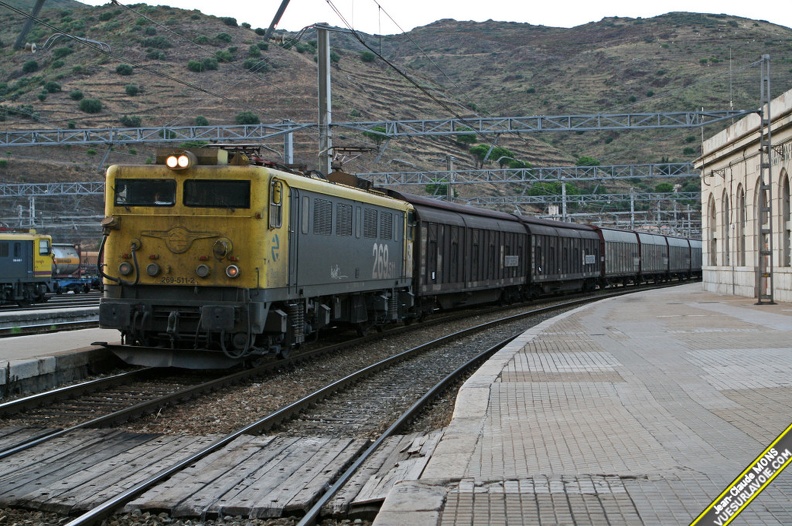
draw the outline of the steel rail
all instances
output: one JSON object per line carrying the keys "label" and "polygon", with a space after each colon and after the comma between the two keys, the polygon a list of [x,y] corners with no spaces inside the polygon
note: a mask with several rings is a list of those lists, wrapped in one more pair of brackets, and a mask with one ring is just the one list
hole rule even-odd
{"label": "steel rail", "polygon": [[0,418],[6,417],[39,407],[58,401],[70,399],[90,393],[97,392],[108,388],[126,384],[136,381],[138,377],[148,373],[149,369],[139,369],[101,378],[95,379],[73,385],[58,388],[6,402],[0,404]]}
{"label": "steel rail", "polygon": [[383,442],[398,432],[454,382],[464,374],[484,361],[515,339],[519,335],[515,335],[504,340],[484,351],[467,362],[448,375],[429,390],[407,410],[361,454],[339,478],[312,507],[300,521],[297,526],[311,526],[315,524],[321,513],[322,508],[331,500],[379,448]]}

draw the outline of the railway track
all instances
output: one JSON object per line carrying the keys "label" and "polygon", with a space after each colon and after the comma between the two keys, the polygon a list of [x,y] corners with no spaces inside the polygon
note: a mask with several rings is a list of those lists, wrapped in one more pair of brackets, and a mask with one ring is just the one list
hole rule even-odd
{"label": "railway track", "polygon": [[47,296],[47,301],[43,303],[37,303],[27,306],[22,307],[15,305],[4,305],[0,306],[0,316],[7,313],[18,312],[49,310],[53,310],[65,308],[84,307],[97,307],[102,294],[100,291],[92,291],[85,294],[75,294],[69,293],[57,295],[51,294]]}
{"label": "railway track", "polygon": [[[429,349],[439,345],[454,345],[454,352],[458,354],[461,348],[458,340],[463,334],[455,333],[375,363],[332,383],[257,420],[224,435],[207,446],[141,481],[132,488],[119,493],[105,503],[95,507],[83,517],[75,520],[75,524],[91,524],[113,512],[120,506],[133,499],[163,480],[170,479],[183,470],[193,466],[202,459],[222,449],[243,436],[257,436],[263,431],[294,421],[296,425],[303,423],[302,431],[295,426],[293,432],[304,432],[304,422],[316,422],[316,418],[305,412],[309,407],[332,396],[336,405],[350,405],[332,393],[350,393],[358,389],[350,389],[351,385],[361,386],[367,377],[388,367],[391,377],[395,362],[413,363],[400,374],[401,383],[415,384],[415,369],[425,372],[428,368],[426,363],[421,364],[414,362],[421,356],[435,355],[435,360],[446,364],[450,363],[447,352],[437,351],[429,354]],[[350,462],[357,463],[358,450],[376,435],[375,443],[387,439],[379,436],[382,429],[370,429],[362,433],[355,433],[357,438],[342,437],[350,442],[354,455],[350,456]],[[413,389],[412,395],[401,397],[407,407],[398,410],[399,415],[411,407],[429,388],[425,386]],[[321,433],[331,435],[343,435],[347,426],[343,422],[343,418],[336,411],[335,415],[324,420],[337,420],[337,431],[326,429]],[[435,385],[448,375],[448,371],[432,375],[433,379],[426,379],[429,384]],[[392,427],[391,434],[401,426],[393,427],[393,422],[380,419],[376,427]],[[379,411],[383,415],[394,415],[395,410],[392,406]],[[463,332],[481,332],[484,326],[476,326]],[[16,453],[3,458],[0,462],[13,461]],[[395,389],[386,385],[379,388],[381,392]],[[278,434],[291,433],[284,427]],[[464,345],[472,349],[479,345]],[[308,415],[295,420],[296,415]],[[373,398],[369,392],[365,397]],[[531,314],[525,312],[521,317]],[[25,486],[21,482],[16,486]],[[410,418],[405,416],[403,422]],[[453,344],[449,340],[458,341]]]}
{"label": "railway track", "polygon": [[37,304],[27,307],[13,307],[8,305],[0,307],[0,337],[10,337],[33,334],[47,333],[97,327],[98,321],[98,307],[101,293],[93,291],[87,294],[66,294],[52,296],[48,302]]}
{"label": "railway track", "polygon": [[[366,460],[360,453],[373,454],[388,438],[381,432],[396,433],[442,388],[437,386],[454,382],[465,368],[457,369],[461,353],[474,361],[484,359],[499,345],[495,340],[505,340],[526,329],[524,322],[512,321],[521,325],[511,329],[508,336],[489,337],[485,342],[478,337],[466,344],[458,343],[463,334],[449,335],[368,365],[298,399],[282,405],[265,416],[229,431],[216,426],[214,430],[224,436],[194,441],[181,448],[180,461],[174,462],[170,455],[153,464],[162,469],[144,471],[134,485],[127,482],[114,490],[112,484],[107,493],[115,493],[101,502],[93,501],[90,511],[75,519],[72,524],[92,524],[111,514],[165,480],[178,481],[180,477],[194,477],[207,468],[203,464],[242,441],[250,445],[261,432],[274,429],[276,436],[264,444],[262,438],[256,447],[284,447],[285,437],[300,436],[322,437],[344,452],[337,461],[332,476],[320,484],[321,488],[331,487],[332,493],[319,492],[309,500],[322,499],[304,515],[306,521],[314,520],[322,511],[338,513],[350,510],[339,510],[337,500],[334,508],[325,506],[334,493],[344,486],[338,482],[352,478],[355,470],[349,471],[348,466],[359,468]],[[7,455],[0,452],[0,464],[14,461],[24,448]],[[557,304],[550,309],[568,308],[588,300],[575,300],[574,302]],[[154,408],[167,406],[160,400],[138,414],[151,414]],[[463,332],[481,333],[487,325],[477,325]],[[211,388],[201,387],[204,392],[225,390],[220,383]],[[188,398],[196,395],[179,392],[170,396]],[[62,513],[65,509],[51,502],[51,507]],[[0,487],[11,481],[0,476]],[[532,311],[518,317],[542,315]],[[296,362],[288,365],[281,363],[278,367],[297,367]],[[254,375],[262,372],[246,371],[238,374]],[[427,379],[419,386],[416,380],[419,376]],[[398,398],[381,394],[399,392]],[[68,433],[64,433],[54,438],[62,441]],[[374,375],[387,368],[388,374]],[[199,514],[220,513],[220,509]],[[384,402],[374,408],[373,401]],[[144,428],[143,433],[158,432]],[[393,421],[393,414],[403,415]],[[223,513],[234,506],[225,506]],[[129,414],[119,420],[130,419]],[[489,349],[482,355],[481,348]],[[131,431],[129,436],[140,436]],[[296,511],[305,512],[305,506]],[[361,419],[361,407],[365,417]],[[180,486],[172,483],[167,487]],[[21,482],[17,486],[26,487]]]}

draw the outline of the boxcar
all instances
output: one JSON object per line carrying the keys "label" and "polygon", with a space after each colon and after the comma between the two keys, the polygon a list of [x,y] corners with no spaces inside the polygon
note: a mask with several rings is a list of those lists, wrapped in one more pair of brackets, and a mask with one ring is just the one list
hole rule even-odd
{"label": "boxcar", "polygon": [[392,191],[391,195],[408,202],[414,207],[416,229],[413,290],[419,299],[421,308],[424,313],[435,307],[448,308],[502,300],[507,301],[520,299],[527,276],[527,262],[525,257],[528,241],[528,234],[515,216],[500,212],[475,208]]}
{"label": "boxcar", "polygon": [[637,232],[640,246],[640,277],[641,281],[659,281],[667,279],[669,266],[668,243],[665,236],[651,233]]}
{"label": "boxcar", "polygon": [[691,239],[689,240],[691,251],[691,270],[693,278],[700,278],[702,275],[702,241],[700,240]]}
{"label": "boxcar", "polygon": [[675,279],[688,279],[691,275],[691,250],[689,240],[684,238],[672,237],[666,237],[668,245],[669,263],[668,273],[670,278]]}
{"label": "boxcar", "polygon": [[594,227],[599,236],[601,245],[601,282],[603,286],[618,284],[626,285],[636,280],[640,271],[640,249],[637,232],[598,227]]}
{"label": "boxcar", "polygon": [[519,220],[530,234],[530,292],[532,296],[570,291],[591,290],[596,286],[600,278],[600,241],[597,233],[591,226],[545,220],[520,215]]}

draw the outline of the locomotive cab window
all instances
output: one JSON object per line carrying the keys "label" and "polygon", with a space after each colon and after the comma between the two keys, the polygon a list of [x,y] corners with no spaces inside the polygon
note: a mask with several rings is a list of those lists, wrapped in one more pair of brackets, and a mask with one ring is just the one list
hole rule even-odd
{"label": "locomotive cab window", "polygon": [[250,193],[250,181],[244,180],[186,180],[184,184],[184,204],[189,207],[208,208],[246,209],[250,207],[251,198]]}
{"label": "locomotive cab window", "polygon": [[413,211],[409,211],[407,218],[407,226],[406,233],[407,239],[411,241],[414,239],[417,220]]}
{"label": "locomotive cab window", "polygon": [[277,179],[273,179],[270,183],[270,193],[269,226],[271,228],[278,228],[282,226],[283,190],[283,183]]}
{"label": "locomotive cab window", "polygon": [[114,194],[114,204],[120,206],[173,206],[175,203],[176,187],[176,181],[172,179],[118,179],[115,181]]}
{"label": "locomotive cab window", "polygon": [[50,243],[48,239],[40,239],[38,242],[39,255],[46,256],[51,254],[51,248]]}

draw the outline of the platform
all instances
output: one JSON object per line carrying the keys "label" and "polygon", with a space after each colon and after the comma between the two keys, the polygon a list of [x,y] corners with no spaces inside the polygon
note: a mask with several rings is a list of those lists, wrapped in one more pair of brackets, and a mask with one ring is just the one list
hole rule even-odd
{"label": "platform", "polygon": [[95,374],[109,370],[120,365],[120,361],[103,347],[91,345],[93,342],[104,341],[114,342],[120,340],[120,334],[117,330],[103,329],[80,329],[46,334],[15,336],[0,339],[0,403],[6,396],[32,394],[57,387],[69,382],[84,378],[91,374]]}
{"label": "platform", "polygon": [[[697,283],[662,290],[641,292],[577,309],[532,328],[473,375],[460,391],[453,419],[419,479],[399,482],[390,491],[374,523],[378,526],[404,525],[545,524],[671,525],[691,523],[792,421],[792,304],[756,305],[754,299],[709,294]],[[785,471],[749,505],[733,524],[792,524],[792,470]]]}

